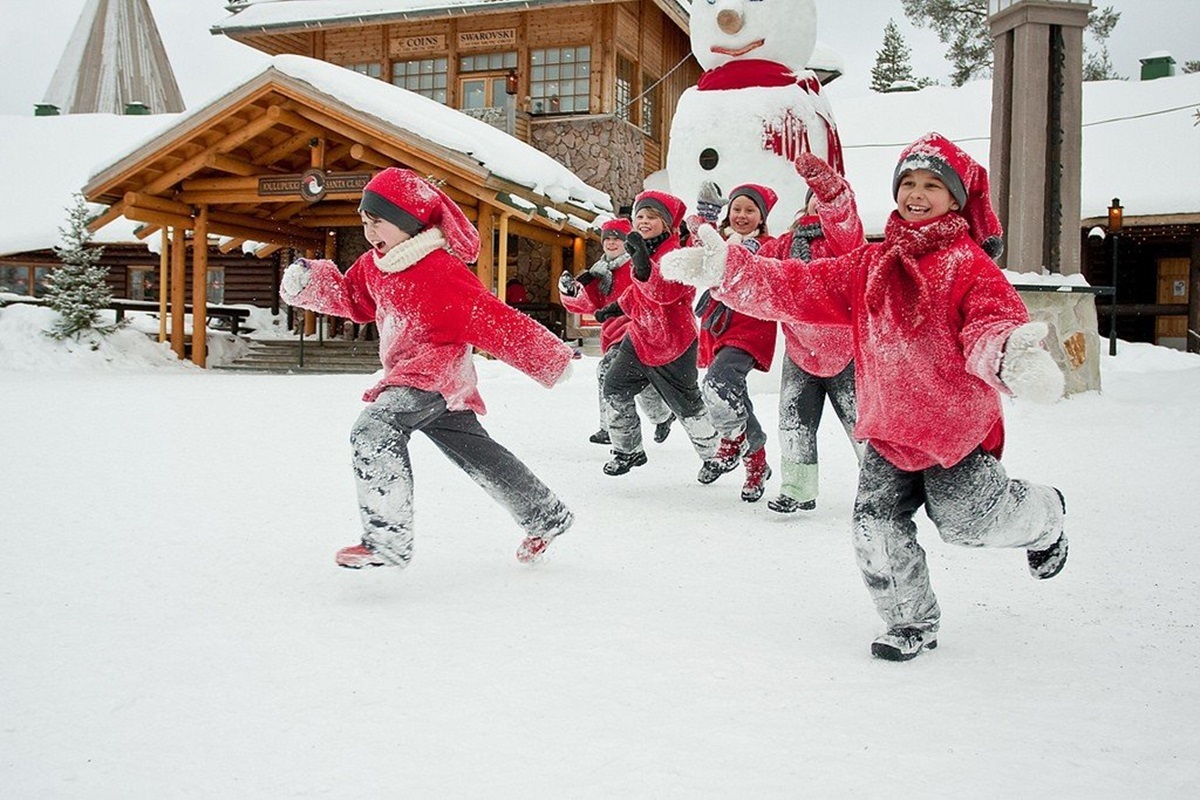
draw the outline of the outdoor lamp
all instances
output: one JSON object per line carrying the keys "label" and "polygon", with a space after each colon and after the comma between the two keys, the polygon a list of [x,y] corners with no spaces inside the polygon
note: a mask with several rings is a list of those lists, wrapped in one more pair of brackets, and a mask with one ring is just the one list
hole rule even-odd
{"label": "outdoor lamp", "polygon": [[518,91],[518,77],[516,71],[510,69],[505,80],[505,90],[508,95],[516,95]]}
{"label": "outdoor lamp", "polygon": [[1121,230],[1123,223],[1123,209],[1118,198],[1114,197],[1112,203],[1108,209],[1108,230],[1112,240],[1112,287],[1109,341],[1109,356],[1115,356],[1117,351],[1116,340],[1118,260],[1118,238],[1117,233]]}
{"label": "outdoor lamp", "polygon": [[1122,229],[1123,221],[1123,209],[1118,198],[1113,197],[1112,203],[1108,209],[1108,226],[1110,234],[1118,232]]}

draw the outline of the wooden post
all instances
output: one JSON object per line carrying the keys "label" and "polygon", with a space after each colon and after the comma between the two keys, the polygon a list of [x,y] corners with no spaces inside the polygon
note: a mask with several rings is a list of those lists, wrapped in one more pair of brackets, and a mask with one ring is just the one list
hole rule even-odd
{"label": "wooden post", "polygon": [[[305,308],[303,320],[303,331],[305,336],[316,334],[316,313]],[[311,260],[316,259],[316,251],[312,248],[305,248],[305,258]]]}
{"label": "wooden post", "polygon": [[200,207],[195,219],[192,253],[193,279],[192,293],[193,297],[193,332],[192,361],[202,368],[206,366],[207,308],[207,259],[208,205]]}
{"label": "wooden post", "polygon": [[573,273],[578,274],[588,268],[586,250],[586,240],[582,237],[575,237],[573,244]]}
{"label": "wooden post", "polygon": [[167,319],[169,276],[170,238],[170,230],[166,227],[162,227],[160,234],[159,304],[159,335],[158,342],[167,342]]}
{"label": "wooden post", "polygon": [[186,356],[185,336],[186,272],[186,250],[185,231],[179,227],[173,227],[172,232],[171,261],[171,345],[179,360],[184,360]]}
{"label": "wooden post", "polygon": [[558,276],[562,273],[564,264],[563,251],[562,245],[555,244],[550,246],[549,290],[550,302],[558,302],[559,297],[558,292]]}
{"label": "wooden post", "polygon": [[1193,233],[1191,240],[1191,245],[1189,275],[1189,303],[1187,341],[1186,350],[1192,353],[1200,353],[1200,234]]}
{"label": "wooden post", "polygon": [[494,279],[495,258],[494,241],[494,218],[489,206],[480,204],[477,225],[481,243],[480,252],[476,262],[476,272],[477,276],[486,289],[491,293]]}
{"label": "wooden post", "polygon": [[501,213],[499,224],[499,244],[496,268],[496,296],[503,301],[505,297],[507,278],[508,246],[508,226],[510,214]]}

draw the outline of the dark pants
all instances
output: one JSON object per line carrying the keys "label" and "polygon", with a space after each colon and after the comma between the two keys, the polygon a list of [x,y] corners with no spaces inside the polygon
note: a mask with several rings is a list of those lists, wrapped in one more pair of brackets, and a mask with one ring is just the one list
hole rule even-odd
{"label": "dark pants", "polygon": [[727,346],[719,349],[707,370],[702,385],[702,393],[714,426],[722,438],[733,440],[745,433],[748,448],[747,452],[755,452],[766,444],[766,435],[755,415],[747,384],[747,377],[754,367],[755,361],[751,354],[737,347]]}
{"label": "dark pants", "polygon": [[507,510],[528,535],[552,537],[566,529],[572,519],[567,507],[515,455],[491,439],[471,410],[449,411],[441,394],[405,387],[388,388],[361,413],[351,432],[355,480],[363,528],[363,543],[394,564],[405,565],[410,561],[413,544],[413,477],[407,444],[413,432],[421,431],[494,500]]}
{"label": "dark pants", "polygon": [[780,493],[800,502],[815,500],[818,495],[819,480],[817,434],[827,396],[852,443],[857,457],[861,460],[862,444],[853,439],[853,430],[856,420],[855,374],[853,361],[837,375],[829,377],[816,376],[798,367],[790,358],[785,358],[782,368],[779,408],[779,426],[782,481]]}

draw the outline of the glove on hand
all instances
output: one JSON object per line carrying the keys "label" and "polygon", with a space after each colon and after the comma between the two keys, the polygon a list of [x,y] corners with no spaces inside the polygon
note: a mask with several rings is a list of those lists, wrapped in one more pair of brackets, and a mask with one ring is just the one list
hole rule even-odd
{"label": "glove on hand", "polygon": [[577,289],[574,279],[569,271],[563,270],[558,280],[558,288],[561,295],[572,297],[577,294]]}
{"label": "glove on hand", "polygon": [[593,315],[598,322],[602,322],[608,319],[622,316],[624,312],[617,301],[615,301],[595,311]]}
{"label": "glove on hand", "polygon": [[845,178],[839,174],[824,160],[810,153],[804,153],[794,161],[795,170],[806,182],[818,200],[824,203],[830,203],[850,188]]}
{"label": "glove on hand", "polygon": [[649,250],[643,237],[636,230],[627,235],[625,242],[625,248],[630,257],[633,270],[633,276],[640,281],[645,281],[649,279],[651,272],[651,262]]}
{"label": "glove on hand", "polygon": [[698,246],[676,249],[663,256],[660,266],[660,272],[666,279],[703,289],[719,285],[724,278],[726,261],[729,245],[712,226],[706,224],[700,227],[693,239]]}
{"label": "glove on hand", "polygon": [[289,265],[282,276],[280,289],[282,298],[289,303],[301,294],[311,279],[311,265],[307,259],[301,258]]}
{"label": "glove on hand", "polygon": [[581,273],[575,278],[576,282],[585,287],[597,279],[597,275],[589,270]]}
{"label": "glove on hand", "polygon": [[721,194],[719,188],[715,182],[705,180],[701,183],[697,198],[697,210],[700,217],[709,224],[716,225],[721,210],[727,201]]}
{"label": "glove on hand", "polygon": [[1044,322],[1029,322],[1014,329],[1005,344],[999,375],[1001,380],[1014,396],[1046,404],[1053,403],[1062,397],[1065,386],[1065,379],[1061,370],[1041,344],[1050,330]]}

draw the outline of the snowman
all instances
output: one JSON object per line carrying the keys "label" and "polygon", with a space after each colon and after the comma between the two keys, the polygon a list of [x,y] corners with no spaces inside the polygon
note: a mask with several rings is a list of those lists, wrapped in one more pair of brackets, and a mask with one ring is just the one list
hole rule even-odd
{"label": "snowman", "polygon": [[839,172],[844,172],[841,148],[831,110],[815,74],[806,67],[816,42],[816,13],[814,0],[691,0],[691,48],[704,71],[697,84],[683,93],[672,122],[666,168],[671,192],[686,202],[690,212],[695,212],[702,181],[714,182],[722,194],[745,182],[770,186],[780,197],[767,222],[774,235],[784,232],[803,205],[808,188],[792,164],[805,151],[823,158]]}

